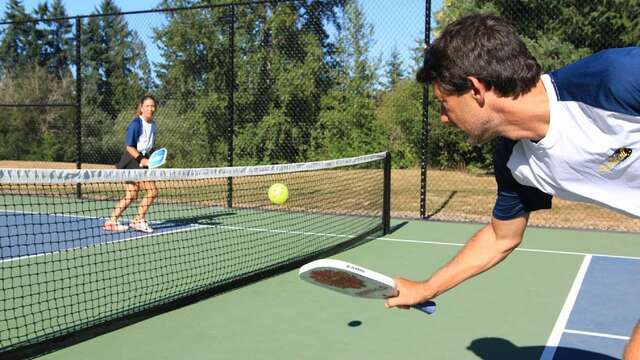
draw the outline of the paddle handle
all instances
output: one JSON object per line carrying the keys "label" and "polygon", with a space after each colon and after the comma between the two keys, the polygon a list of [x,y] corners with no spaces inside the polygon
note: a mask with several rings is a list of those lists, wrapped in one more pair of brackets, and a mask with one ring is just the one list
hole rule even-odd
{"label": "paddle handle", "polygon": [[436,303],[432,301],[427,301],[422,303],[414,305],[412,307],[423,312],[428,314],[432,314],[435,312],[436,308]]}

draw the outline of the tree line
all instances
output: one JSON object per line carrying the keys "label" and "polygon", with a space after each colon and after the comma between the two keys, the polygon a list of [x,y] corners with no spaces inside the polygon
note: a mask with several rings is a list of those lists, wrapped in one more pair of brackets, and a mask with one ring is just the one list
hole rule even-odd
{"label": "tree line", "polygon": [[[92,16],[81,19],[82,128],[83,162],[114,163],[122,152],[125,129],[132,117],[136,102],[144,92],[155,94],[160,101],[157,119],[159,126],[158,143],[171,149],[172,166],[219,166],[227,164],[229,96],[234,93],[234,165],[304,161],[351,156],[390,149],[395,168],[420,166],[422,127],[422,87],[412,79],[421,62],[422,42],[417,28],[414,48],[394,50],[386,59],[371,54],[376,35],[358,0],[311,0],[281,2],[275,1],[235,6],[233,14],[228,6],[133,15]],[[638,44],[640,37],[639,0],[606,3],[562,0],[550,8],[548,1],[468,0],[446,0],[435,18],[435,33],[459,16],[478,11],[497,13],[513,21],[546,72],[600,49]],[[66,11],[61,0],[45,1],[28,13],[20,0],[8,0],[2,21],[13,23],[0,26],[0,104],[49,104],[74,103],[76,94],[75,19],[29,22],[36,19],[66,18]],[[0,159],[75,161],[74,107],[43,107],[4,107],[0,115]],[[439,124],[436,103],[429,97],[428,165],[441,168],[490,167],[491,144],[471,147],[457,130]],[[183,8],[221,3],[215,1],[161,0],[158,9]],[[115,14],[122,11],[112,0],[102,0],[92,14]],[[133,25],[143,21],[152,32],[146,41]],[[160,55],[149,58],[148,41],[155,43]],[[401,54],[410,54],[411,62],[403,63]],[[229,82],[232,68],[236,83]],[[230,47],[233,52],[232,64],[229,55]]]}

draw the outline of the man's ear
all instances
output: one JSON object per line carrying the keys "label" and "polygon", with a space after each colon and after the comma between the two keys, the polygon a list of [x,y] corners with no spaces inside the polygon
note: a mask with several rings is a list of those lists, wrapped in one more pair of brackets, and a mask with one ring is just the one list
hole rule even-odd
{"label": "man's ear", "polygon": [[470,92],[472,97],[480,106],[484,106],[485,102],[485,97],[488,90],[484,83],[483,83],[477,78],[473,76],[468,76],[467,78],[471,84]]}

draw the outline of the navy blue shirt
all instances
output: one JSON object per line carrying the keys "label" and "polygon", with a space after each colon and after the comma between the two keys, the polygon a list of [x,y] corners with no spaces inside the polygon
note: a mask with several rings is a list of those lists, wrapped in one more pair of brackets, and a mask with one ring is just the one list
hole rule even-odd
{"label": "navy blue shirt", "polygon": [[[604,197],[584,189],[566,188],[571,181],[598,184],[600,180],[611,186],[612,180],[596,173],[591,167],[598,164],[600,155],[605,159],[610,147],[635,147],[638,142],[632,127],[626,126],[626,122],[635,124],[640,112],[640,46],[601,51],[550,73],[552,91],[548,91],[551,103],[556,102],[555,115],[557,121],[566,120],[556,127],[555,139],[558,131],[571,132],[568,122],[580,128],[574,129],[588,139],[601,139],[603,134],[615,144],[602,144],[582,154],[577,143],[576,154],[552,153],[553,149],[560,148],[558,144],[548,149],[543,146],[546,155],[536,158],[528,139],[516,141],[499,137],[493,158],[496,181],[498,186],[498,194],[492,215],[499,220],[509,220],[535,210],[551,208],[552,193],[571,200],[592,202],[639,216],[637,207],[625,207],[628,197],[619,198],[610,194]],[[568,174],[560,174],[546,163],[543,156],[553,156],[557,160],[571,165],[565,168],[579,167],[585,171],[567,172],[574,177],[567,179]],[[519,180],[533,186],[528,186],[517,182],[507,164],[513,156],[512,166],[521,168],[515,172]],[[531,162],[546,169],[546,173],[537,174],[527,165]],[[622,126],[632,135],[618,136]],[[600,132],[587,133],[592,127]],[[541,191],[537,187],[544,188],[547,193]],[[576,104],[568,107],[563,103]],[[584,158],[586,153],[591,158]]]}
{"label": "navy blue shirt", "polygon": [[536,188],[519,184],[512,175],[511,170],[507,167],[507,163],[511,155],[513,148],[517,141],[500,137],[498,140],[493,156],[493,164],[498,191],[496,202],[493,211],[493,217],[500,220],[509,220],[524,214],[535,210],[552,208],[552,196],[543,192]]}

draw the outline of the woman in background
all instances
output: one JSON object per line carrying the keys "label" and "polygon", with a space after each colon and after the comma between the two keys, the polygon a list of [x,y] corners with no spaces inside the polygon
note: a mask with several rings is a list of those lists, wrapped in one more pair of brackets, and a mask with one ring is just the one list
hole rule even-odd
{"label": "woman in background", "polygon": [[[119,169],[139,169],[148,167],[148,159],[153,151],[157,126],[153,116],[156,110],[157,103],[154,97],[150,95],[144,95],[139,102],[135,116],[128,126],[125,140],[126,150],[116,166]],[[130,227],[135,230],[149,233],[154,232],[145,219],[146,213],[157,196],[157,188],[154,181],[142,181],[140,182],[128,182],[125,195],[117,204],[110,217],[104,224],[104,229],[108,231],[126,231]],[[120,223],[118,219],[131,203],[136,200],[141,189],[146,192],[139,206],[137,215],[128,226]]]}

